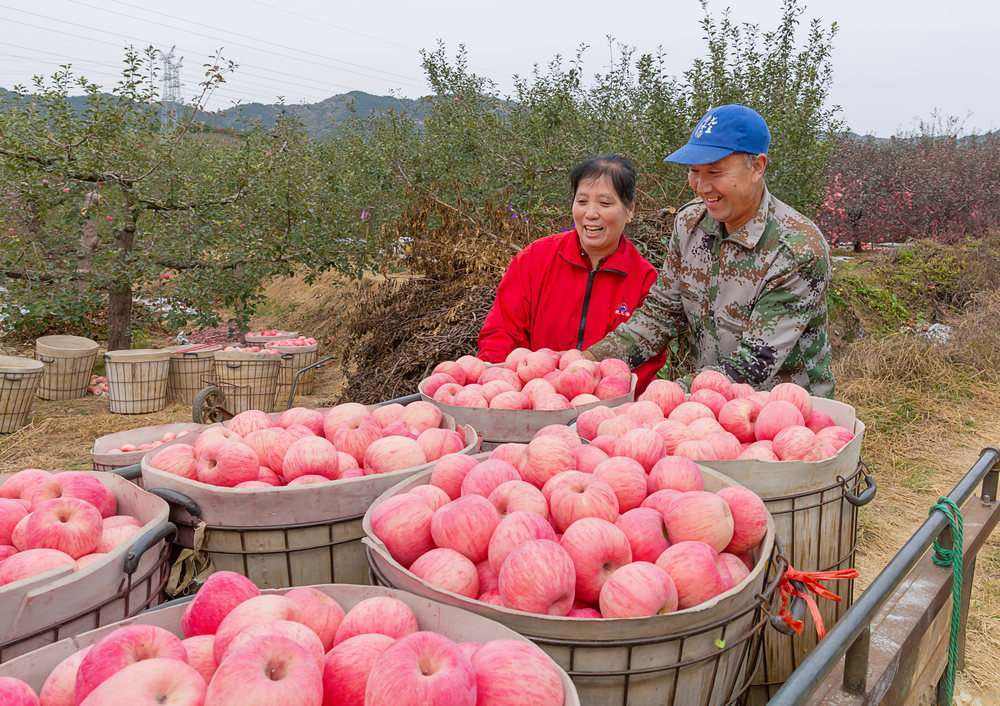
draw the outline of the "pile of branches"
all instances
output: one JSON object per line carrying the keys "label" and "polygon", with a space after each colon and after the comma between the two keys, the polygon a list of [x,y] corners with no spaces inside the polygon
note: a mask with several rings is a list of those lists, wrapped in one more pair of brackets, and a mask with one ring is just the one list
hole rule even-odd
{"label": "pile of branches", "polygon": [[[467,209],[426,194],[415,198],[406,214],[384,233],[384,250],[398,249],[387,269],[398,274],[365,284],[347,318],[344,365],[347,381],[340,399],[373,403],[413,393],[419,381],[440,361],[476,352],[478,333],[494,299],[497,285],[514,254],[534,239],[572,227],[568,205],[563,221],[543,224],[531,223],[501,204]],[[668,211],[642,211],[628,233],[653,264],[661,264],[672,218]]]}

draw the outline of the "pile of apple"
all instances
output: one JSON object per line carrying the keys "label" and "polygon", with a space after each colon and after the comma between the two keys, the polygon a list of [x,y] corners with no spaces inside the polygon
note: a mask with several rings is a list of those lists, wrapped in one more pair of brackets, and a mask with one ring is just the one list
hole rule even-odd
{"label": "pile of apple", "polygon": [[359,403],[346,403],[327,409],[290,408],[273,420],[269,414],[256,410],[243,411],[221,426],[207,428],[190,444],[176,442],[149,458],[152,467],[186,478],[217,486],[243,488],[312,484],[379,473],[386,473],[422,465],[463,449],[467,443],[462,432],[439,428],[444,416],[435,405],[421,400],[406,405],[392,404],[370,410]]}
{"label": "pile of apple", "polygon": [[138,451],[150,450],[161,446],[176,439],[179,434],[176,432],[165,432],[160,438],[149,442],[145,442],[137,445],[128,443],[124,444],[116,448],[111,449],[106,453],[128,453]]}
{"label": "pile of apple", "polygon": [[89,383],[87,387],[87,392],[95,396],[107,396],[109,392],[109,384],[106,376],[91,375]]}
{"label": "pile of apple", "polygon": [[724,374],[713,371],[703,371],[693,379],[689,395],[675,382],[654,379],[636,402],[613,408],[601,406],[583,412],[576,421],[578,434],[609,454],[620,443],[636,448],[639,455],[654,460],[669,454],[697,460],[819,461],[833,457],[855,437],[852,431],[836,424],[828,414],[813,409],[810,396],[804,388],[793,383],[780,383],[770,391],[756,391],[748,385],[732,383]]}
{"label": "pile of apple", "polygon": [[259,337],[274,337],[286,334],[285,332],[277,329],[266,329],[256,332],[251,332],[247,334],[248,336]]}
{"label": "pile of apple", "polygon": [[533,613],[584,618],[639,618],[693,607],[741,583],[753,566],[752,552],[766,534],[768,512],[758,495],[740,486],[707,493],[699,466],[687,458],[665,457],[652,463],[622,438],[611,456],[596,446],[586,444],[567,426],[551,425],[540,430],[528,444],[509,443],[497,447],[485,461],[466,456],[448,456],[435,463],[428,482],[373,506],[370,517],[372,530],[396,560],[430,585],[487,603]]}
{"label": "pile of apple", "polygon": [[51,473],[41,469],[26,469],[8,477],[0,487],[0,587],[44,572],[63,567],[78,570],[106,558],[114,548],[135,538],[141,531],[142,523],[135,517],[117,514],[116,497],[94,476],[80,472]]}
{"label": "pile of apple", "polygon": [[314,346],[317,344],[317,340],[312,337],[296,337],[298,338],[285,339],[278,341],[270,342],[266,344],[266,348],[287,347],[303,347]]}
{"label": "pile of apple", "polygon": [[280,351],[275,350],[265,347],[267,346],[249,345],[229,345],[222,349],[225,352],[234,352],[259,353],[276,356],[282,355]]}
{"label": "pile of apple", "polygon": [[491,365],[471,355],[463,356],[455,361],[445,361],[438,364],[430,375],[421,382],[419,388],[424,394],[444,404],[468,407],[511,410],[561,410],[628,395],[631,385],[631,372],[624,360],[608,359],[597,363],[583,358],[580,350],[556,352],[546,348],[535,351],[517,347],[501,364]]}
{"label": "pile of apple", "polygon": [[131,706],[161,704],[184,706],[560,706],[564,703],[564,690],[558,670],[544,653],[528,641],[455,642],[436,632],[422,631],[412,610],[398,598],[379,596],[362,600],[346,613],[336,600],[315,588],[295,588],[282,595],[261,593],[247,578],[231,572],[218,572],[210,576],[183,614],[181,625],[184,640],[159,626],[138,624],[120,628],[61,662],[49,675],[37,697],[28,684],[12,678],[0,678],[0,702],[5,706]]}

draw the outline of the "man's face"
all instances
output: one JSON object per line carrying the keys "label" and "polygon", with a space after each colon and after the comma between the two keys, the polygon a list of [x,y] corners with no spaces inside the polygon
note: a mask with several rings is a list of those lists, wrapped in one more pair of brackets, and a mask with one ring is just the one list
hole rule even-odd
{"label": "man's face", "polygon": [[709,214],[718,222],[725,223],[730,230],[738,229],[751,218],[759,204],[762,182],[767,159],[766,155],[760,155],[751,161],[746,153],[733,153],[714,163],[702,165],[690,165],[688,172],[688,182],[695,194],[704,200]]}

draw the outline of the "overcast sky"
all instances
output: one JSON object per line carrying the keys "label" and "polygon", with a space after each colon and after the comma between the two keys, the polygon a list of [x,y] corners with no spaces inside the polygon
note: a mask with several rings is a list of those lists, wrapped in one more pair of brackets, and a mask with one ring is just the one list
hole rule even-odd
{"label": "overcast sky", "polygon": [[[510,88],[512,74],[523,74],[556,54],[571,55],[580,42],[589,44],[588,71],[602,70],[609,58],[607,34],[644,52],[664,47],[671,70],[680,74],[703,49],[698,0],[622,1],[424,0],[417,2],[286,0],[0,0],[0,86],[9,87],[69,62],[97,83],[113,84],[124,44],[175,46],[183,58],[183,97],[191,98],[208,54],[219,48],[242,66],[211,106],[219,108],[237,101],[273,102],[280,94],[289,102],[314,102],[351,89],[416,98],[429,92],[420,70],[418,49],[432,47],[439,38],[451,48],[466,43],[472,70],[494,78],[504,90]],[[1000,82],[995,48],[1000,30],[1000,10],[986,0],[947,2],[924,0],[811,0],[806,15],[838,23],[841,31],[835,41],[833,102],[842,105],[847,122],[855,131],[883,135],[911,127],[934,110],[966,118],[967,131],[1000,129]],[[734,19],[774,27],[780,12],[780,0],[745,0],[731,3]],[[711,7],[720,11],[728,3],[712,1]]]}

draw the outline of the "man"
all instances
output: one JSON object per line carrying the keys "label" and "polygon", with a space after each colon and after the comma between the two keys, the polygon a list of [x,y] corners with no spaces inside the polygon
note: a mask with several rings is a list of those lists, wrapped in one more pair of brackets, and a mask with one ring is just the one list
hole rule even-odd
{"label": "man", "polygon": [[709,110],[695,128],[688,143],[667,157],[666,161],[688,165],[688,182],[697,197],[677,212],[665,262],[644,303],[631,318],[585,351],[594,360],[619,356],[634,367],[665,350],[671,340],[685,333],[695,358],[696,370],[715,369],[759,389],[769,389],[779,382],[795,382],[816,395],[832,397],[834,387],[827,327],[826,297],[831,268],[827,242],[814,223],[769,193],[764,180],[771,132],[758,112],[741,105],[726,105]]}

